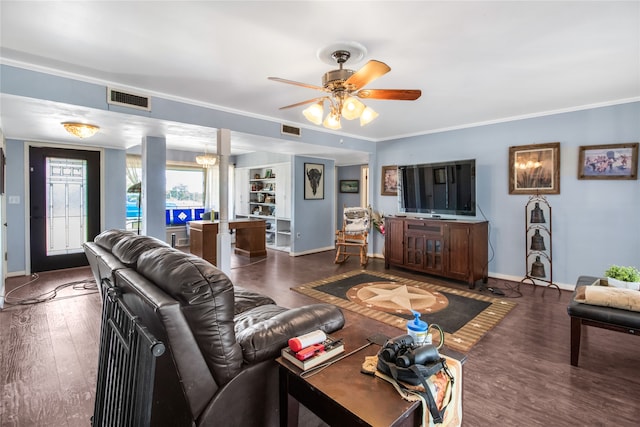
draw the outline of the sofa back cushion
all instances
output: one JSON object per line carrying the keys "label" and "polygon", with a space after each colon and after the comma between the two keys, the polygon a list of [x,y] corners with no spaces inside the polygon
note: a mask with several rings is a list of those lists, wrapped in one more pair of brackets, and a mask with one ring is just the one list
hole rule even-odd
{"label": "sofa back cushion", "polygon": [[94,242],[101,247],[106,250],[111,251],[114,245],[126,237],[132,237],[137,235],[131,231],[122,230],[116,229],[112,229],[104,231],[94,238]]}
{"label": "sofa back cushion", "polygon": [[112,252],[125,266],[135,268],[139,257],[143,253],[148,250],[160,247],[168,248],[170,247],[167,243],[153,237],[134,235],[132,236],[126,236],[126,238],[121,238],[118,242],[113,245]]}
{"label": "sofa back cushion", "polygon": [[241,347],[236,341],[234,329],[234,291],[232,283],[226,275],[211,264],[201,258],[187,254],[169,247],[160,247],[143,252],[138,259],[137,271],[180,303],[181,309],[202,354],[217,383],[223,385],[240,372],[243,360]]}

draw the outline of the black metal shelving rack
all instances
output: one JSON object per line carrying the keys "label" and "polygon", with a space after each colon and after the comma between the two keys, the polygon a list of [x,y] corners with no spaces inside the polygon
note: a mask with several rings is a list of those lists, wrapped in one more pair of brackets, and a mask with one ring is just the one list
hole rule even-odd
{"label": "black metal shelving rack", "polygon": [[[529,283],[535,287],[537,285],[536,281],[543,282],[547,284],[543,291],[543,295],[547,288],[554,287],[561,293],[559,286],[553,282],[552,227],[552,208],[545,196],[537,194],[530,197],[525,207],[525,267],[526,275],[519,283]],[[536,233],[540,234],[534,239],[533,237]],[[544,243],[546,238],[548,244]]]}

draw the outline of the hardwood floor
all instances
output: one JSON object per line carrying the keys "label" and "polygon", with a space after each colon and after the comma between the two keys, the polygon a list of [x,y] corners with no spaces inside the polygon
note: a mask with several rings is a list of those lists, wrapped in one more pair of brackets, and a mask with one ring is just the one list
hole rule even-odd
{"label": "hardwood floor", "polygon": [[[572,367],[569,362],[569,317],[566,311],[571,292],[549,289],[543,297],[540,287],[534,291],[530,285],[522,285],[522,297],[514,299],[518,306],[470,351],[463,369],[463,426],[635,426],[640,418],[640,359],[638,352],[640,341],[634,336],[593,328],[585,328],[579,367]],[[0,426],[88,426],[93,406],[99,335],[100,300],[96,293],[66,289],[56,298],[46,303],[26,306],[7,306],[0,314],[0,383],[2,388]],[[230,277],[236,284],[268,294],[281,305],[291,307],[318,302],[310,298],[291,291],[290,287],[359,268],[358,260],[352,258],[343,265],[333,264],[333,251],[298,257],[270,250],[265,261],[234,256]],[[92,278],[88,267],[41,274],[37,281],[15,292],[16,296],[47,290],[64,283]],[[370,260],[367,270],[379,271],[467,290],[466,284],[447,281],[398,269],[385,270],[381,259]],[[348,327],[363,327],[392,336],[403,332],[344,310]],[[8,291],[28,281],[24,276],[7,280]],[[492,286],[505,287],[505,283],[491,279]]]}

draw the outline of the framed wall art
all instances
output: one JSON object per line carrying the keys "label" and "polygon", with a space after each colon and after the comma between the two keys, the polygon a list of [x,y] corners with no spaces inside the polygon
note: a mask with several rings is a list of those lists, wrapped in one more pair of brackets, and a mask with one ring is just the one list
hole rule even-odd
{"label": "framed wall art", "polygon": [[340,180],[340,193],[359,193],[359,180]]}
{"label": "framed wall art", "polygon": [[394,166],[382,166],[382,171],[381,175],[382,179],[381,186],[381,195],[397,196],[397,166],[393,165]]}
{"label": "framed wall art", "polygon": [[554,142],[548,143],[519,146],[513,146],[509,148],[509,194],[526,194],[530,195],[541,194],[560,194],[560,142]]}
{"label": "framed wall art", "polygon": [[310,163],[304,163],[304,200],[324,199],[324,164]]}
{"label": "framed wall art", "polygon": [[636,180],[638,168],[638,149],[639,143],[625,143],[621,144],[582,146],[579,147],[578,179],[621,180]]}

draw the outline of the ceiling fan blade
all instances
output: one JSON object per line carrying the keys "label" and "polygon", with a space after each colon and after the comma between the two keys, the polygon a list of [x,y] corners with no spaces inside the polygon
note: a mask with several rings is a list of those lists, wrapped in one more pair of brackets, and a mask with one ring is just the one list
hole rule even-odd
{"label": "ceiling fan blade", "polygon": [[349,87],[352,86],[353,90],[357,90],[374,80],[389,72],[391,70],[389,66],[382,62],[375,60],[371,60],[359,70],[350,76],[345,82],[345,86]]}
{"label": "ceiling fan blade", "polygon": [[359,98],[366,99],[372,99],[395,100],[414,100],[418,99],[421,95],[421,90],[413,90],[391,89],[363,89],[354,94]]}
{"label": "ceiling fan blade", "polygon": [[318,97],[320,98],[316,98],[304,101],[289,105],[279,108],[280,110],[297,107],[303,105],[316,102],[322,101],[328,98],[329,97]]}
{"label": "ceiling fan blade", "polygon": [[325,88],[318,86],[313,85],[294,81],[280,78],[276,77],[268,77],[269,80],[285,83],[303,87],[322,91],[325,91]]}

